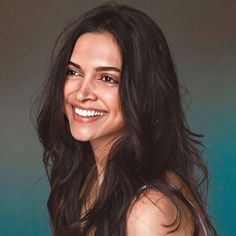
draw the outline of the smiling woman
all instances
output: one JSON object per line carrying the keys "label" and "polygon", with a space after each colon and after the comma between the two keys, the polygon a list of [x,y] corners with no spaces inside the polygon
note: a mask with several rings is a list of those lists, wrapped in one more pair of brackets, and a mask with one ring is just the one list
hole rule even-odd
{"label": "smiling woman", "polygon": [[52,64],[37,115],[37,127],[40,140],[44,147],[44,162],[51,186],[48,207],[53,236],[86,236],[90,235],[105,236],[147,236],[165,235],[198,236],[216,233],[207,213],[204,195],[208,174],[198,149],[200,135],[192,133],[187,125],[181,104],[177,77],[166,40],[158,26],[144,13],[124,5],[106,4],[85,13],[77,20],[68,26],[57,41],[58,50]]}
{"label": "smiling woman", "polygon": [[65,108],[72,136],[76,139],[82,141],[90,141],[94,152],[95,156],[104,156],[104,148],[100,154],[99,152],[99,147],[108,147],[110,142],[115,138],[120,136],[124,127],[124,122],[119,103],[119,84],[121,69],[121,57],[120,52],[111,34],[107,33],[86,33],[78,38],[72,53],[68,67],[67,78],[64,89],[65,103]]}

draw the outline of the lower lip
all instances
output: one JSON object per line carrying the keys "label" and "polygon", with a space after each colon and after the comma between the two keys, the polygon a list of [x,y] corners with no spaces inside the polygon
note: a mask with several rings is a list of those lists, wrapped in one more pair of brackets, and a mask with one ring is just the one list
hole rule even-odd
{"label": "lower lip", "polygon": [[104,117],[106,114],[105,114],[101,116],[96,116],[92,117],[86,116],[88,117],[82,116],[81,116],[75,113],[73,109],[73,117],[75,121],[86,124],[89,123],[96,121]]}

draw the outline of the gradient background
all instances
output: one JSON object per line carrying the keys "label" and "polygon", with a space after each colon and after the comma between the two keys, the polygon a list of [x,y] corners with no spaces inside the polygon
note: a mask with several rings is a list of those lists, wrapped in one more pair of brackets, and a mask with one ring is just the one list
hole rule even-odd
{"label": "gradient background", "polygon": [[[22,1],[13,0],[9,1],[1,1],[0,14],[0,42],[1,63],[0,77],[1,81],[0,92],[0,127],[1,131],[0,144],[0,235],[9,236],[50,236],[46,204],[49,189],[42,163],[42,150],[29,117],[30,108],[35,97],[45,76],[53,44],[58,34],[69,21],[77,17],[80,13],[105,1],[81,1],[77,0],[45,1],[26,0]],[[203,141],[206,146],[205,158],[211,172],[209,195],[209,211],[212,216],[219,235],[226,236],[236,235],[235,220],[236,205],[235,201],[236,197],[236,150],[236,76],[236,1],[232,0],[221,1],[217,0],[191,1],[187,0],[143,1],[121,1],[144,11],[152,17],[161,27],[167,38],[173,53],[181,83],[188,88],[188,93],[184,98],[185,108],[189,123],[193,130],[205,135]]]}

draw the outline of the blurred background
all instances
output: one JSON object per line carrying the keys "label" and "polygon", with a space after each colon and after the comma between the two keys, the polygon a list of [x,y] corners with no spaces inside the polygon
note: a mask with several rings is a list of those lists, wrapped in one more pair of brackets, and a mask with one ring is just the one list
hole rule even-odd
{"label": "blurred background", "polygon": [[[43,1],[28,0],[20,1],[14,0],[8,1],[1,1],[0,14],[0,51],[1,55],[0,66],[0,132],[0,235],[9,236],[50,236],[46,205],[49,189],[42,162],[42,150],[29,115],[32,104],[45,77],[53,45],[56,38],[66,24],[77,17],[84,11],[106,1],[55,0]],[[176,63],[180,82],[188,91],[184,98],[184,105],[189,124],[195,132],[204,134],[203,142],[206,147],[204,157],[208,165],[210,174],[209,203],[208,208],[219,235],[224,236],[236,235],[235,221],[236,203],[236,103],[236,0],[206,0],[202,1],[184,0],[175,1],[171,0],[128,0],[119,2],[124,3],[144,11],[156,21],[166,35]]]}

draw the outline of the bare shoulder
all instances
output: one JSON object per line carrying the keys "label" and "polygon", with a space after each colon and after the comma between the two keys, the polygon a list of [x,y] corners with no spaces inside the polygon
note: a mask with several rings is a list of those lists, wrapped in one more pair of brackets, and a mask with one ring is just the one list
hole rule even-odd
{"label": "bare shoulder", "polygon": [[[157,190],[152,188],[148,188],[147,190],[143,192],[139,198],[135,200],[130,209],[129,213],[127,217],[127,236],[141,236],[145,235],[154,236],[164,235],[177,236],[183,236],[192,235],[193,230],[193,226],[191,214],[187,208],[184,204],[180,202],[176,205],[167,197]],[[177,181],[181,186],[177,186],[179,188],[183,187],[180,180],[176,178],[177,180],[173,180],[176,185]],[[180,211],[182,217],[178,228],[176,229],[179,222],[178,218]],[[173,174],[170,178],[175,178]],[[174,229],[175,231],[171,233]]]}

